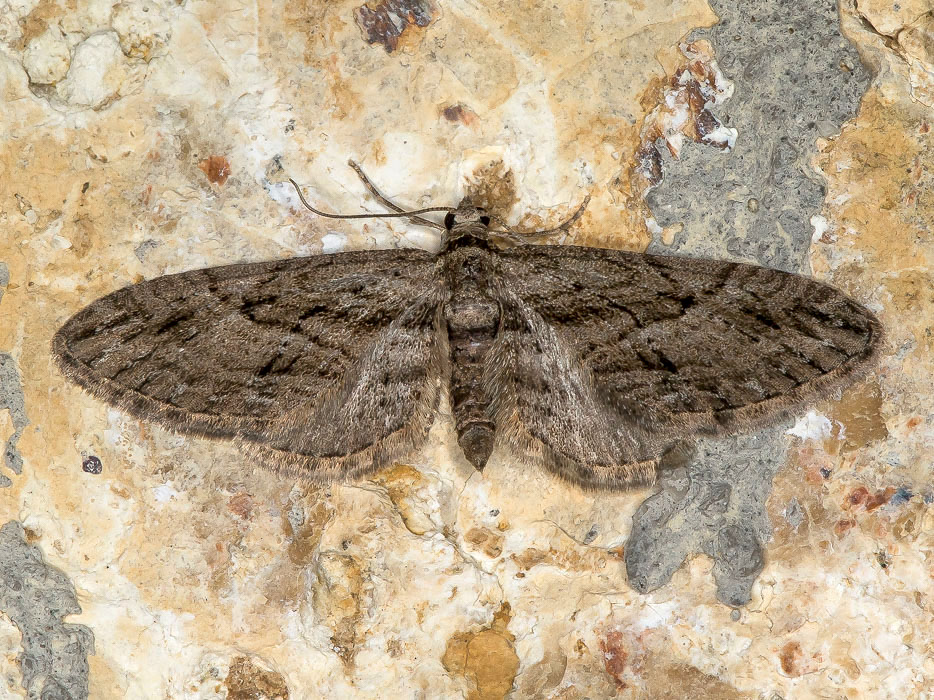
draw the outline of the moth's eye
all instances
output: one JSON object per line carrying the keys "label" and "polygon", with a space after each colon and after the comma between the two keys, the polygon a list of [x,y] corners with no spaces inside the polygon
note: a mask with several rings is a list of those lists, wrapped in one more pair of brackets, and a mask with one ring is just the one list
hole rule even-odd
{"label": "moth's eye", "polygon": [[486,227],[490,226],[491,219],[489,216],[481,215],[480,218],[480,222]]}
{"label": "moth's eye", "polygon": [[444,221],[444,225],[445,229],[449,231],[452,229],[455,222],[455,216],[454,212],[450,212],[446,214]]}

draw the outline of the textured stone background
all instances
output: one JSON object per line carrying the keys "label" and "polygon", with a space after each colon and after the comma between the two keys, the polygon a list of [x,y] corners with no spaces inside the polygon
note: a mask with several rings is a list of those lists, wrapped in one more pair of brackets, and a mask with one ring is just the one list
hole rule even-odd
{"label": "textured stone background", "polygon": [[[934,525],[933,221],[934,15],[929,0],[789,3],[783,0],[513,3],[401,0],[367,6],[354,2],[232,2],[0,0],[0,440],[6,443],[0,475],[0,682],[5,698],[280,698],[925,697],[934,683]],[[589,192],[592,204],[567,242],[750,261],[814,275],[846,290],[878,313],[889,331],[884,360],[872,377],[789,423],[752,435],[701,445],[695,460],[650,490],[589,494],[495,456],[481,476],[458,454],[449,423],[439,420],[426,451],[364,482],[319,489],[259,472],[230,445],[182,438],[108,408],[65,382],[49,361],[48,340],[64,318],[99,296],[137,280],[198,267],[368,247],[437,246],[436,234],[398,222],[322,222],[299,209],[285,176],[304,182],[313,201],[333,211],[377,210],[345,162],[356,158],[386,193],[411,206],[455,203],[469,189],[511,222],[529,226],[557,220]]]}

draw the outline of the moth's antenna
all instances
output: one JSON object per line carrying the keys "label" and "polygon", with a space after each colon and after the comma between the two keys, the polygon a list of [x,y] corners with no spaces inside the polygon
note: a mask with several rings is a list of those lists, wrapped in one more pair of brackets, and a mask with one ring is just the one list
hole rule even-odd
{"label": "moth's antenna", "polygon": [[[289,178],[289,182],[293,185],[304,207],[315,214],[323,217],[339,219],[384,218],[409,218],[414,220],[420,218],[413,215],[431,212],[444,212],[448,213],[454,210],[450,207],[432,207],[420,209],[408,212],[400,210],[398,207],[392,206],[397,210],[395,213],[377,214],[338,214],[325,212],[312,207],[306,200],[302,192],[300,187],[294,179]],[[437,228],[443,229],[444,227],[433,222],[423,219],[425,225],[429,225]]]}
{"label": "moth's antenna", "polygon": [[491,220],[495,220],[498,225],[502,226],[504,230],[493,230],[494,233],[505,233],[520,237],[531,237],[551,234],[561,231],[565,231],[577,221],[581,218],[591,198],[588,193],[579,207],[572,216],[557,226],[546,230],[528,231],[518,231],[509,227],[501,220],[491,216]]}
{"label": "moth's antenna", "polygon": [[484,215],[488,216],[491,221],[501,227],[501,230],[497,230],[491,229],[491,232],[496,233],[507,233],[515,236],[522,235],[513,229],[502,219],[486,211]]}
{"label": "moth's antenna", "polygon": [[[350,159],[348,164],[356,173],[366,188],[377,201],[387,208],[398,213],[403,213],[404,209],[382,195],[369,179],[360,166],[354,160]],[[411,219],[413,223],[438,229],[444,231],[444,226],[424,218],[412,215]]]}

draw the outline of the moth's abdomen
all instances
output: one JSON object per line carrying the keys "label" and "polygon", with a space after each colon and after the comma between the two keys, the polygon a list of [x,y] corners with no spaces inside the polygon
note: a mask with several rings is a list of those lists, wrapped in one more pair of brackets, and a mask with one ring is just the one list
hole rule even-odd
{"label": "moth's abdomen", "polygon": [[483,469],[492,451],[496,426],[490,411],[491,398],[486,392],[483,380],[485,360],[496,337],[500,322],[500,308],[498,302],[486,294],[482,281],[485,276],[482,258],[469,258],[453,271],[451,280],[452,294],[444,309],[444,316],[447,326],[451,360],[450,401],[459,444],[468,460],[478,469]]}

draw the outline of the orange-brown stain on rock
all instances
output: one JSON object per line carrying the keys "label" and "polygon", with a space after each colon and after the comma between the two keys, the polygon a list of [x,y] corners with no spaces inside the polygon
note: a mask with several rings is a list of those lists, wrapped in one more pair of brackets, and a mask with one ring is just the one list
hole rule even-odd
{"label": "orange-brown stain on rock", "polygon": [[818,670],[821,657],[819,653],[809,657],[806,655],[799,642],[795,641],[790,641],[783,645],[778,654],[782,671],[788,676],[797,677]]}
{"label": "orange-brown stain on rock", "polygon": [[464,677],[468,683],[468,700],[502,700],[511,690],[518,671],[519,660],[514,647],[515,637],[506,630],[511,617],[511,609],[509,603],[504,603],[496,613],[490,626],[478,632],[460,632],[449,638],[446,650],[442,658],[442,664],[449,673]]}
{"label": "orange-brown stain on rock", "polygon": [[535,548],[529,548],[519,553],[510,554],[509,557],[523,573],[540,564],[558,567],[567,571],[591,571],[603,569],[609,559],[615,564],[622,565],[622,558],[617,558],[614,553],[609,553],[598,548],[585,548],[581,551],[577,549],[571,550],[560,550],[552,547],[547,550]]}
{"label": "orange-brown stain on rock", "polygon": [[[90,250],[94,239],[94,230],[97,222],[93,218],[80,214],[73,218],[69,238],[72,245],[72,250],[79,259],[84,258]],[[84,202],[79,206],[84,207]]]}
{"label": "orange-brown stain on rock", "polygon": [[428,516],[421,511],[414,503],[412,497],[414,491],[427,482],[418,470],[408,464],[398,464],[375,473],[372,478],[374,482],[384,487],[390,500],[402,519],[406,528],[415,535],[421,536],[435,527]]}
{"label": "orange-brown stain on rock", "polygon": [[463,104],[457,103],[443,108],[441,112],[442,116],[448,121],[461,123],[467,126],[473,125],[477,118],[477,114]]}
{"label": "orange-brown stain on rock", "polygon": [[251,516],[253,507],[253,499],[248,493],[240,492],[231,496],[227,503],[228,509],[236,516],[244,520],[249,520]]}
{"label": "orange-brown stain on rock", "polygon": [[628,685],[623,678],[629,656],[629,652],[625,644],[624,638],[621,632],[617,630],[612,630],[599,640],[599,645],[603,658],[604,668],[613,679],[618,689],[623,691]]}
{"label": "orange-brown stain on rock", "polygon": [[889,434],[882,414],[883,398],[878,381],[869,381],[850,388],[844,392],[839,402],[834,405],[830,417],[833,422],[844,426],[843,437],[839,447],[840,452],[846,453],[866,446],[873,442],[885,440]]}
{"label": "orange-brown stain on rock", "polygon": [[281,524],[283,531],[289,539],[287,552],[290,563],[300,566],[305,566],[311,564],[316,553],[323,533],[334,514],[334,510],[327,500],[322,497],[303,509],[303,518],[301,522],[293,523],[289,516],[289,508],[283,508]]}
{"label": "orange-brown stain on rock", "polygon": [[871,494],[865,486],[859,486],[850,491],[846,496],[843,503],[843,509],[856,512],[863,511],[870,512],[889,502],[892,497],[898,490],[891,486]]}
{"label": "orange-brown stain on rock", "polygon": [[315,571],[315,579],[312,585],[312,598],[314,610],[321,620],[331,631],[330,639],[336,651],[345,664],[352,664],[358,644],[363,640],[358,637],[358,631],[366,604],[364,597],[364,573],[357,559],[349,555],[326,551],[319,554]]}
{"label": "orange-brown stain on rock", "polygon": [[544,562],[553,563],[550,553],[537,548],[529,548],[517,554],[511,554],[510,557],[520,569],[527,571],[533,567]]}
{"label": "orange-brown stain on rock", "polygon": [[851,518],[844,518],[839,520],[838,520],[833,529],[835,535],[839,538],[843,538],[849,531],[851,529],[857,525],[856,520]]}
{"label": "orange-brown stain on rock", "polygon": [[637,696],[654,700],[741,700],[757,698],[758,693],[743,693],[727,683],[692,666],[681,664],[669,664],[654,663],[647,665],[644,676],[644,690]]}
{"label": "orange-brown stain on rock", "polygon": [[41,540],[41,533],[33,528],[27,527],[23,527],[24,534],[24,538],[27,543],[31,545]]}
{"label": "orange-brown stain on rock", "polygon": [[20,39],[12,44],[17,48],[22,51],[30,41],[44,33],[50,25],[56,25],[61,21],[62,7],[54,0],[40,0],[29,13],[20,19],[18,23],[21,34]]}
{"label": "orange-brown stain on rock", "polygon": [[472,549],[482,551],[487,557],[492,558],[499,557],[502,552],[503,536],[485,529],[474,527],[465,534],[465,541],[470,544]]}
{"label": "orange-brown stain on rock", "polygon": [[213,155],[199,161],[198,167],[204,172],[210,182],[222,186],[226,183],[231,171],[231,167],[229,161],[223,156]]}
{"label": "orange-brown stain on rock", "polygon": [[779,652],[779,659],[782,670],[786,675],[793,676],[800,675],[799,667],[803,656],[802,648],[798,642],[793,641],[785,644]]}
{"label": "orange-brown stain on rock", "polygon": [[249,657],[243,656],[233,658],[224,682],[226,686],[228,700],[287,700],[290,696],[288,687],[283,676],[277,672],[264,669],[255,664]]}
{"label": "orange-brown stain on rock", "polygon": [[921,500],[908,506],[905,510],[896,520],[891,530],[893,537],[898,541],[913,541],[919,536],[922,531],[922,524],[926,516],[928,505]]}

